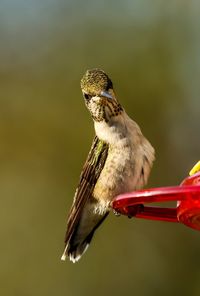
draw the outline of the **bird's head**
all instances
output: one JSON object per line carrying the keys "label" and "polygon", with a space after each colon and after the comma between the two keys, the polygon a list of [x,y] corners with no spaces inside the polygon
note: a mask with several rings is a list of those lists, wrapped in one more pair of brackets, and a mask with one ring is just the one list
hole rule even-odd
{"label": "bird's head", "polygon": [[115,95],[112,82],[105,72],[99,69],[93,69],[91,70],[87,70],[81,80],[81,87],[86,105],[91,114],[94,121],[104,121],[108,122],[111,118],[119,115],[123,110],[116,98]]}

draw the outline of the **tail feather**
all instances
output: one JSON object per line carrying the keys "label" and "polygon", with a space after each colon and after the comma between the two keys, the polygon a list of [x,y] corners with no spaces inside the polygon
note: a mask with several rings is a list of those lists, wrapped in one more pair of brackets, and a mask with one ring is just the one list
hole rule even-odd
{"label": "tail feather", "polygon": [[68,256],[70,260],[74,263],[78,261],[88,248],[94,234],[96,230],[105,219],[107,216],[109,212],[106,212],[103,216],[98,214],[94,214],[94,211],[91,218],[89,214],[89,216],[87,216],[86,222],[83,216],[82,217],[74,232],[72,236],[66,244],[61,260],[65,261],[66,257]]}
{"label": "tail feather", "polygon": [[84,243],[81,245],[77,246],[77,248],[73,250],[68,250],[68,246],[66,246],[62,256],[61,259],[63,261],[65,261],[67,256],[69,256],[70,261],[73,261],[71,262],[76,263],[86,251],[89,246],[89,243]]}

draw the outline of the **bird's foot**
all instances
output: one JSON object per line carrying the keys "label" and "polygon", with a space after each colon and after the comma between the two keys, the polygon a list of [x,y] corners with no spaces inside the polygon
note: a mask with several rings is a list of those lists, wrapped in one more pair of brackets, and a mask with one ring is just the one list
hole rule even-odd
{"label": "bird's foot", "polygon": [[113,210],[114,215],[117,217],[121,216],[121,214],[115,210]]}

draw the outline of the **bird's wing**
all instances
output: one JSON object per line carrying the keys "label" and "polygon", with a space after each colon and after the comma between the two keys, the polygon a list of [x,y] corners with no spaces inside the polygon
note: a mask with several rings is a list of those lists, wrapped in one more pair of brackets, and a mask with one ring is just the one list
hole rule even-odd
{"label": "bird's wing", "polygon": [[89,153],[81,174],[79,183],[75,193],[74,199],[69,215],[67,223],[67,230],[65,238],[65,243],[67,245],[73,234],[79,221],[82,210],[87,200],[92,197],[93,190],[101,172],[104,166],[108,151],[108,144],[104,143],[103,141],[99,140],[97,136],[95,136]]}

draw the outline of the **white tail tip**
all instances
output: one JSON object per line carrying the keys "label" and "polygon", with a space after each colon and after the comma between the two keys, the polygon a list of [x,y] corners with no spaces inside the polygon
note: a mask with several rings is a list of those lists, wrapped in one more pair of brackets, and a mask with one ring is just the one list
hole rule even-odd
{"label": "white tail tip", "polygon": [[66,256],[64,252],[61,258],[62,261],[65,261],[66,260]]}

